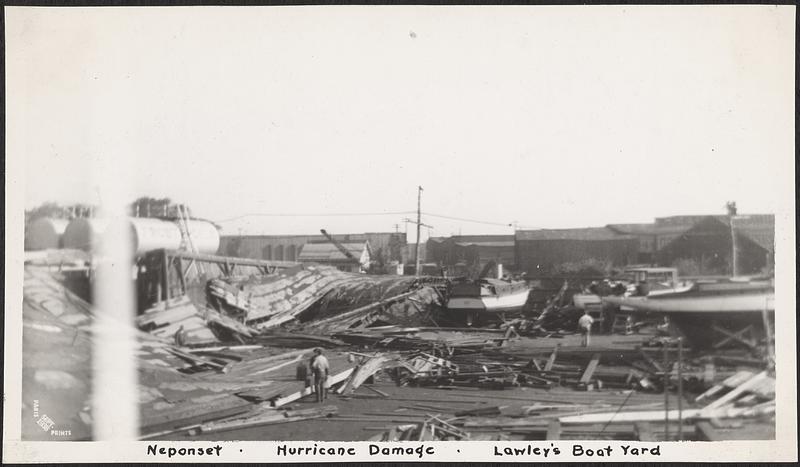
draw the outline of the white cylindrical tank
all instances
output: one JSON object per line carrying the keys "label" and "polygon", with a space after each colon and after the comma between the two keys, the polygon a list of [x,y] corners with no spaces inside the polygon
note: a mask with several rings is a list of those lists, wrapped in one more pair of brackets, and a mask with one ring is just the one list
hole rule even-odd
{"label": "white cylindrical tank", "polygon": [[[128,218],[132,229],[133,250],[137,256],[148,251],[160,249],[179,249],[182,245],[182,235],[178,223],[154,218]],[[107,227],[107,220],[96,218],[76,218],[66,226],[62,239],[62,247],[96,252],[98,246]],[[220,235],[215,225],[207,221],[189,220],[187,226],[193,245],[198,252],[208,254],[217,254],[220,242]]]}
{"label": "white cylindrical tank", "polygon": [[220,243],[220,235],[216,226],[208,221],[194,220],[187,220],[187,229],[190,235],[194,247],[199,253],[210,254],[217,254]]}
{"label": "white cylindrical tank", "polygon": [[134,217],[129,219],[132,227],[132,239],[134,246],[134,251],[136,255],[140,255],[149,251],[160,249],[176,249],[180,248],[182,239],[180,230],[177,225],[171,222],[153,218],[138,218]]}
{"label": "white cylindrical tank", "polygon": [[26,230],[25,235],[25,250],[28,251],[61,248],[62,237],[70,221],[64,219],[46,218],[40,218],[30,223]]}
{"label": "white cylindrical tank", "polygon": [[107,228],[108,224],[106,220],[97,218],[76,218],[69,222],[64,232],[62,239],[63,248],[78,249],[90,252],[97,247],[103,233]]}

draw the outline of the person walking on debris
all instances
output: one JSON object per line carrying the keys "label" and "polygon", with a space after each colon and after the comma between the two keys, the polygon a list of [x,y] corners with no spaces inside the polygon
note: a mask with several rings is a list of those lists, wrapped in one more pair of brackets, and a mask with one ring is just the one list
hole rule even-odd
{"label": "person walking on debris", "polygon": [[587,348],[590,343],[590,337],[592,324],[594,323],[594,319],[590,316],[588,310],[585,310],[583,315],[579,318],[578,322],[578,326],[580,331],[582,335],[582,346]]}
{"label": "person walking on debris", "polygon": [[330,368],[328,360],[322,353],[322,348],[315,348],[311,363],[311,368],[314,379],[314,391],[316,394],[316,402],[323,402],[327,397],[327,387],[326,389],[327,380]]}

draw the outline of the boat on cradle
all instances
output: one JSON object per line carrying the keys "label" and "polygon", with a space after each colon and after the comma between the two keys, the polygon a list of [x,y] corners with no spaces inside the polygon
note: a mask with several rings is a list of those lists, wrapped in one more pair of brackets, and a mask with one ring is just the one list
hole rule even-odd
{"label": "boat on cradle", "polygon": [[661,291],[643,296],[618,297],[614,296],[602,297],[603,302],[622,307],[626,307],[639,311],[667,313],[671,314],[690,313],[740,313],[770,311],[774,311],[774,287],[768,283],[747,283],[726,282],[722,283],[695,283],[690,286],[672,291]]}
{"label": "boat on cradle", "polygon": [[772,335],[770,329],[774,327],[774,285],[772,281],[741,282],[733,280],[706,283],[696,282],[688,290],[680,292],[655,294],[642,297],[603,297],[603,303],[645,313],[660,313],[668,317],[696,347],[717,347],[739,342],[754,351],[763,337]]}
{"label": "boat on cradle", "polygon": [[468,326],[478,319],[485,320],[503,319],[505,315],[521,312],[528,299],[530,288],[524,281],[511,281],[500,279],[485,279],[469,280],[453,283],[450,288],[446,307],[448,311],[463,315]]}

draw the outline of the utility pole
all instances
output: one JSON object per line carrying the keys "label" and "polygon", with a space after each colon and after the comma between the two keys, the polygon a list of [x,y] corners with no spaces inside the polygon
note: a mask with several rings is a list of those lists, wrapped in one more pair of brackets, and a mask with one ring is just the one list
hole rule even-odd
{"label": "utility pole", "polygon": [[738,253],[737,244],[737,240],[735,232],[734,221],[736,217],[737,212],[736,203],[732,201],[726,204],[728,212],[729,221],[731,233],[732,249],[732,276],[735,277],[738,275],[737,260]]}
{"label": "utility pole", "polygon": [[420,276],[420,264],[419,247],[421,232],[421,227],[425,227],[429,229],[433,229],[433,226],[425,224],[421,222],[421,194],[423,190],[422,186],[418,186],[418,202],[417,217],[416,221],[408,218],[404,218],[403,221],[406,225],[406,235],[408,224],[411,223],[416,224],[416,228],[415,257],[414,261],[415,265],[415,275]]}
{"label": "utility pole", "polygon": [[418,276],[420,275],[420,268],[419,247],[420,239],[421,217],[421,194],[423,190],[422,186],[418,186],[418,200],[416,237],[415,254],[415,275]]}

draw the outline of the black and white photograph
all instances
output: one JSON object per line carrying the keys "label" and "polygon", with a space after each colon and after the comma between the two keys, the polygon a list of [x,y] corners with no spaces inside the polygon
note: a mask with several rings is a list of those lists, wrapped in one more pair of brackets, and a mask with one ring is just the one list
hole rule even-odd
{"label": "black and white photograph", "polygon": [[5,339],[3,460],[10,462],[91,462],[604,461],[796,461],[795,221],[795,5],[311,6],[5,7]]}

